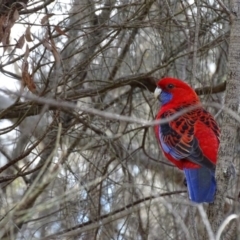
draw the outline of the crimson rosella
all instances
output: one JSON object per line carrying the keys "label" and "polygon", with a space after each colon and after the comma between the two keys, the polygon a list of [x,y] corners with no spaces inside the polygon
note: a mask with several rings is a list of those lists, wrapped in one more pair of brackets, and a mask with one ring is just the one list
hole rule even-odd
{"label": "crimson rosella", "polygon": [[215,168],[219,143],[220,130],[212,115],[203,108],[197,95],[193,89],[189,85],[178,79],[167,77],[161,80],[157,83],[157,87],[154,94],[157,99],[161,102],[161,107],[156,117],[157,120],[164,120],[159,125],[155,125],[155,133],[164,154],[168,160],[169,160],[179,168],[184,171],[190,199],[194,202],[198,203],[207,202],[213,202],[214,200],[216,189]]}

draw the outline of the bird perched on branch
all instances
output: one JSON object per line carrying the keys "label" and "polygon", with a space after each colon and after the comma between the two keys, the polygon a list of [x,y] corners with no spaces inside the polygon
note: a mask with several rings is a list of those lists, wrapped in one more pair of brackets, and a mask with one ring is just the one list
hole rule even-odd
{"label": "bird perched on branch", "polygon": [[155,119],[163,121],[159,125],[155,125],[155,133],[162,150],[167,159],[169,160],[179,168],[184,171],[188,189],[189,197],[192,201],[197,203],[208,202],[213,202],[214,200],[216,189],[215,168],[219,143],[220,130],[212,115],[203,108],[199,99],[199,98],[193,89],[186,83],[178,79],[167,77],[157,82],[157,87],[154,93],[155,97],[162,103],[159,111]]}

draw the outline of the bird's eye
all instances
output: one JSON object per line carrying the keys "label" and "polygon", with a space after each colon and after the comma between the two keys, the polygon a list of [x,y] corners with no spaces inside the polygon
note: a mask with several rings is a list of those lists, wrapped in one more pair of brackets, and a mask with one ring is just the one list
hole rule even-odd
{"label": "bird's eye", "polygon": [[167,88],[170,89],[174,88],[174,85],[173,84],[169,84],[168,83]]}

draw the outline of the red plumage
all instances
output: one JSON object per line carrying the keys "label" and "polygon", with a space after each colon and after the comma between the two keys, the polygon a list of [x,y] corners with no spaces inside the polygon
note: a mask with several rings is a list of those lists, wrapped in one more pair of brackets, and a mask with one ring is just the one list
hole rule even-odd
{"label": "red plumage", "polygon": [[[209,170],[214,178],[215,166],[217,159],[217,153],[219,145],[219,139],[220,131],[218,126],[212,115],[203,108],[197,95],[193,89],[189,85],[178,79],[168,77],[161,80],[157,83],[157,88],[155,92],[162,105],[156,117],[156,119],[166,120],[167,122],[155,126],[155,134],[166,157],[169,160],[180,169],[187,171],[187,169],[192,169],[201,168]],[[201,200],[196,200],[197,202],[201,202]],[[160,94],[160,88],[162,92]]]}

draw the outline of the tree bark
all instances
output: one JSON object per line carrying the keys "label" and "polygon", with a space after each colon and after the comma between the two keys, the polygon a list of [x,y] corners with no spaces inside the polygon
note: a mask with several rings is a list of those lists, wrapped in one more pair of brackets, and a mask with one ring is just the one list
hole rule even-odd
{"label": "tree bark", "polygon": [[[239,125],[238,121],[231,116],[224,110],[223,117],[223,122],[221,128],[221,132],[220,147],[218,155],[218,163],[216,169],[217,189],[216,198],[214,203],[208,206],[208,216],[214,232],[216,234],[219,228],[225,217],[223,211],[226,198],[229,186],[229,180],[231,176],[232,169],[232,165],[236,142],[238,125]],[[226,85],[226,93],[225,100],[224,109],[230,109],[237,113],[238,111],[240,100],[239,96],[240,88],[240,43],[240,6],[238,0],[233,0],[231,8],[231,27],[229,48],[228,65],[228,77]]]}

